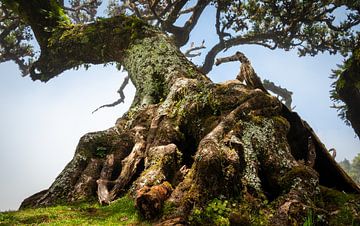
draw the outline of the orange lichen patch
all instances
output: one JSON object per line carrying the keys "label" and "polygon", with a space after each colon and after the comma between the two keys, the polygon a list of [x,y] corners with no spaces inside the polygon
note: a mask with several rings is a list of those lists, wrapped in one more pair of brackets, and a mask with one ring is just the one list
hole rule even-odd
{"label": "orange lichen patch", "polygon": [[146,219],[150,219],[159,214],[163,206],[164,201],[169,197],[173,189],[170,183],[168,182],[163,182],[162,184],[153,186],[152,187],[144,186],[142,189],[138,190],[137,195],[135,202],[136,203],[136,207],[140,212]]}

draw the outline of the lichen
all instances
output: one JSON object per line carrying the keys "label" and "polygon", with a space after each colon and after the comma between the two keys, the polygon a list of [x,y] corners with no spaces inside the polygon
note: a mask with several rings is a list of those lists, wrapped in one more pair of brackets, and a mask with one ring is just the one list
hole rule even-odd
{"label": "lichen", "polygon": [[166,97],[169,92],[169,88],[173,85],[177,78],[183,77],[190,78],[206,78],[195,70],[194,72],[190,73],[183,70],[183,68],[190,68],[195,66],[188,62],[181,52],[176,47],[175,49],[169,38],[160,34],[152,37],[146,37],[134,43],[127,49],[124,60],[124,67],[128,72],[133,83],[137,89],[137,93],[135,103],[132,105],[146,105],[160,102],[162,100]]}

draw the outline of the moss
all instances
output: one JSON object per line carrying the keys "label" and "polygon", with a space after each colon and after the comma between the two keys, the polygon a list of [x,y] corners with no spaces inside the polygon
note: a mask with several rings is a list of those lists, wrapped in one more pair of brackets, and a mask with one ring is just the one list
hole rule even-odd
{"label": "moss", "polygon": [[229,201],[225,200],[220,200],[216,198],[214,199],[208,203],[206,207],[201,209],[197,208],[194,209],[189,217],[189,222],[190,220],[191,224],[198,225],[221,225],[227,226],[225,225],[230,225],[229,216],[231,210]]}
{"label": "moss", "polygon": [[95,156],[102,158],[106,156],[107,154],[107,148],[105,147],[100,146],[96,148]]}
{"label": "moss", "polygon": [[151,225],[142,219],[138,214],[134,206],[133,199],[129,196],[125,196],[106,206],[101,206],[96,203],[79,203],[75,205],[63,205],[52,207],[32,209],[28,209],[14,212],[8,212],[0,213],[0,225],[21,225],[25,224],[34,225]]}
{"label": "moss", "polygon": [[187,78],[208,79],[196,70],[192,73],[183,70],[196,67],[188,61],[184,56],[173,44],[169,38],[157,31],[154,31],[155,34],[150,37],[146,37],[133,43],[127,49],[123,62],[124,67],[128,72],[133,83],[138,91],[135,99],[133,105],[146,105],[158,103],[166,98],[170,90],[169,89],[178,78]]}
{"label": "moss", "polygon": [[277,125],[284,128],[287,132],[288,131],[290,127],[290,123],[283,117],[279,116],[276,116],[272,117],[272,119],[276,125]]}
{"label": "moss", "polygon": [[263,119],[263,117],[258,115],[252,115],[251,113],[250,118],[250,120],[256,124],[261,124]]}
{"label": "moss", "polygon": [[359,198],[359,195],[348,194],[344,192],[340,192],[340,191],[322,186],[320,187],[321,191],[321,195],[322,199],[320,200],[327,206],[323,206],[326,208],[326,207],[330,209],[333,208],[339,207],[344,205],[348,202],[352,200],[355,200]]}
{"label": "moss", "polygon": [[300,165],[294,167],[289,171],[285,173],[286,174],[279,178],[278,179],[281,187],[286,190],[290,190],[294,185],[294,181],[297,180],[302,180],[304,181],[314,177],[314,171],[312,170],[308,167],[302,164],[298,164]]}
{"label": "moss", "polygon": [[262,203],[258,203],[258,201],[253,200],[254,202],[243,200],[224,200],[216,198],[207,203],[204,207],[200,207],[194,208],[189,217],[189,220],[192,225],[245,225],[254,226],[269,225],[269,220],[273,215],[272,210],[270,210],[267,204]]}
{"label": "moss", "polygon": [[162,211],[162,215],[165,216],[169,215],[174,214],[174,213],[176,210],[176,206],[173,202],[167,201],[165,201]]}

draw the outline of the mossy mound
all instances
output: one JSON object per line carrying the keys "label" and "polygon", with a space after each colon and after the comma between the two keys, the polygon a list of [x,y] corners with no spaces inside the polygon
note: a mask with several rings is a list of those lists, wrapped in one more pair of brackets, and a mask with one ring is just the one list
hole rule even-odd
{"label": "mossy mound", "polygon": [[12,211],[0,213],[0,225],[151,225],[142,219],[138,214],[134,206],[133,200],[129,196],[125,196],[106,206],[100,206],[97,202],[89,203],[80,203],[68,205],[60,205],[52,207],[42,208],[33,208],[17,211]]}

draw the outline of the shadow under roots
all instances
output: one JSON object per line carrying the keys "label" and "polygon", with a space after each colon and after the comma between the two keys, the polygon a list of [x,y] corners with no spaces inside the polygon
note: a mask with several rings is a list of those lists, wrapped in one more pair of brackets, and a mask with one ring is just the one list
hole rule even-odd
{"label": "shadow under roots", "polygon": [[268,175],[266,175],[266,169],[263,169],[262,166],[259,170],[258,175],[260,179],[261,183],[262,190],[264,194],[270,203],[271,202],[273,201],[281,195],[281,189],[277,188],[279,187],[274,187],[274,185],[269,179]]}
{"label": "shadow under roots", "polygon": [[182,158],[182,164],[186,166],[187,168],[191,168],[192,165],[194,161],[194,156],[197,150],[198,144],[199,144],[197,140],[190,134],[187,132],[186,128],[180,128],[180,131],[183,135],[183,139],[178,142],[175,143],[179,149],[180,150],[181,150],[183,155]]}

